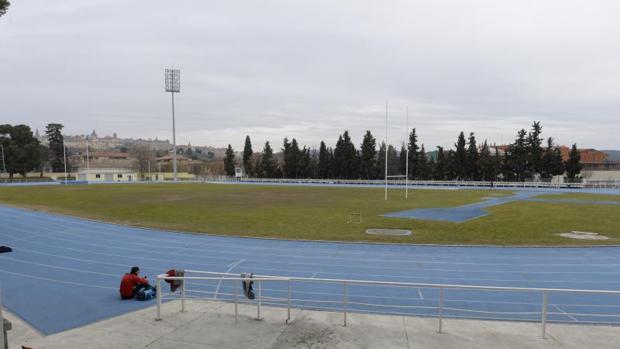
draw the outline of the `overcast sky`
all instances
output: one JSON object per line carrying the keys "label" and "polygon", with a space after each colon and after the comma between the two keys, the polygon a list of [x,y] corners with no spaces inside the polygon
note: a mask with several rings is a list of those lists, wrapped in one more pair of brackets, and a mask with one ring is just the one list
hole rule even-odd
{"label": "overcast sky", "polygon": [[333,145],[342,131],[349,130],[357,145],[368,128],[381,141],[385,136],[385,100],[389,100],[389,143],[398,144],[405,138],[405,107],[409,105],[411,126],[416,128],[427,149],[452,145],[461,130],[498,144],[512,141],[518,128],[528,128],[535,119],[543,123],[543,137],[553,136],[561,145],[577,142],[580,147],[620,148],[620,1],[572,0],[328,1],[217,1],[13,0],[8,13],[0,19],[0,123],[24,123],[41,130],[47,122],[61,122],[69,134],[85,134],[95,128],[100,136],[117,132],[120,137],[171,138],[170,95],[164,92],[163,69],[170,65],[181,69],[181,93],[176,95],[177,143],[186,144],[241,147],[246,134],[252,137],[255,152],[267,139],[278,149],[284,136],[295,137],[302,144],[316,146],[322,140]]}

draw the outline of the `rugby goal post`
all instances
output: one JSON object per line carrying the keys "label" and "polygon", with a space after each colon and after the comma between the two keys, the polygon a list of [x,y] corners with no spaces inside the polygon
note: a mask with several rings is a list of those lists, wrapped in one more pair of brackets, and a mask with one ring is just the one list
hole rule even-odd
{"label": "rugby goal post", "polygon": [[400,178],[404,178],[405,180],[405,198],[407,198],[407,179],[408,181],[407,175],[386,175],[385,180],[385,200],[389,199],[388,198],[388,180],[391,178],[396,178],[396,179]]}

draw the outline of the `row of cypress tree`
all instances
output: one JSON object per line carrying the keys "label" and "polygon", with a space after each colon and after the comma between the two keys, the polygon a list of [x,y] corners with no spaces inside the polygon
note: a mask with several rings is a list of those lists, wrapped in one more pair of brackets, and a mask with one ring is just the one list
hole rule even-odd
{"label": "row of cypress tree", "polygon": [[[542,139],[542,127],[540,122],[534,122],[529,132],[524,129],[518,131],[514,142],[506,146],[500,147],[488,144],[486,140],[479,146],[473,132],[466,138],[464,132],[460,132],[452,150],[438,146],[434,152],[427,152],[423,143],[418,147],[418,137],[415,127],[410,131],[407,145],[402,144],[400,150],[383,142],[377,147],[377,141],[370,131],[366,131],[359,149],[353,143],[348,131],[340,135],[334,148],[328,147],[322,140],[318,150],[306,146],[300,147],[296,139],[284,139],[281,154],[275,155],[269,142],[266,142],[259,157],[254,157],[250,137],[246,136],[244,149],[242,155],[242,164],[247,175],[256,177],[269,178],[371,179],[383,179],[385,175],[385,160],[387,151],[388,175],[405,175],[408,162],[409,167],[408,174],[411,180],[448,180],[523,181],[531,179],[539,179],[548,180],[554,176],[565,174],[568,180],[575,180],[581,171],[580,156],[576,144],[573,144],[567,161],[563,161],[560,149],[554,143],[553,138]],[[235,152],[229,144],[225,158],[225,169],[228,175],[235,175]]]}

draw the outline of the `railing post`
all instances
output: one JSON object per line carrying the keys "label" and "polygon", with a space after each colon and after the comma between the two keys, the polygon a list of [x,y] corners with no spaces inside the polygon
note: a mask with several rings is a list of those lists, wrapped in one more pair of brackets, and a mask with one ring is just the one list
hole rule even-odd
{"label": "railing post", "polygon": [[547,315],[548,295],[547,291],[543,291],[543,300],[541,316],[542,336],[543,339],[547,338],[546,337],[546,329]]}
{"label": "railing post", "polygon": [[347,316],[348,298],[348,294],[347,281],[343,282],[343,288],[344,298],[343,307],[344,327],[348,326],[347,325]]}
{"label": "railing post", "polygon": [[442,333],[442,323],[443,317],[444,297],[444,288],[442,287],[440,287],[439,292],[440,290],[439,305],[439,322],[438,333]]}
{"label": "railing post", "polygon": [[287,314],[287,318],[286,323],[290,323],[289,322],[291,318],[291,281],[289,278],[288,283],[288,295]]}
{"label": "railing post", "polygon": [[185,312],[186,310],[185,306],[186,292],[186,288],[185,286],[186,280],[181,280],[181,312]]}
{"label": "railing post", "polygon": [[257,312],[257,320],[261,320],[261,313],[260,315],[261,307],[261,299],[262,293],[261,280],[258,280],[258,293]]}
{"label": "railing post", "polygon": [[5,342],[7,342],[7,338],[5,338],[4,331],[4,322],[3,313],[2,296],[1,289],[0,292],[0,348],[6,349],[8,349],[8,347],[5,348]]}
{"label": "railing post", "polygon": [[235,284],[234,288],[235,292],[234,296],[235,296],[234,300],[235,318],[235,322],[238,322],[238,286]]}
{"label": "railing post", "polygon": [[161,283],[161,279],[158,275],[157,280],[157,288],[156,292],[157,298],[157,316],[155,319],[155,321],[160,321],[162,320],[161,315],[161,300],[162,296]]}

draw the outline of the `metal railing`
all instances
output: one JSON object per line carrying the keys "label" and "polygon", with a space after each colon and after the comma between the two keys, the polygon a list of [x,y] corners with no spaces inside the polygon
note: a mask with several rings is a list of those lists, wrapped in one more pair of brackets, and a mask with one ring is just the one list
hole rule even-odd
{"label": "metal railing", "polygon": [[[564,311],[559,312],[549,312],[549,294],[560,293],[599,295],[620,295],[620,290],[598,290],[576,289],[546,288],[511,287],[418,283],[383,281],[294,277],[288,277],[264,275],[254,275],[250,277],[240,278],[239,274],[191,270],[185,270],[185,274],[198,274],[211,276],[195,276],[171,277],[165,274],[157,275],[157,315],[156,320],[161,320],[161,304],[163,297],[162,280],[182,280],[180,296],[181,302],[181,311],[185,311],[185,301],[187,297],[187,281],[211,280],[219,282],[214,295],[211,299],[216,300],[222,282],[235,282],[234,291],[232,300],[235,304],[235,320],[238,321],[238,303],[250,303],[239,299],[238,287],[241,281],[253,281],[257,283],[257,296],[255,301],[257,306],[257,319],[260,319],[260,309],[264,299],[274,300],[276,298],[262,296],[262,282],[287,282],[286,298],[277,298],[282,303],[274,303],[274,305],[281,306],[285,305],[287,309],[287,324],[291,318],[290,314],[293,301],[304,302],[334,302],[327,301],[292,299],[292,282],[317,283],[323,283],[341,285],[342,293],[340,310],[343,315],[343,325],[347,327],[347,315],[351,310],[350,304],[361,304],[349,301],[350,288],[354,286],[372,286],[427,289],[434,289],[438,291],[439,295],[436,306],[424,306],[396,305],[392,307],[421,308],[435,310],[438,318],[438,334],[443,332],[443,318],[454,316],[446,316],[445,310],[464,310],[458,308],[446,307],[446,290],[463,290],[509,292],[535,292],[541,294],[540,312],[535,312],[539,317],[542,338],[546,338],[546,328],[549,314],[554,314],[566,316],[579,315],[600,316],[600,314],[571,314]],[[606,314],[605,316],[618,318],[620,324],[620,314]],[[299,304],[297,308],[315,309]],[[195,290],[195,292],[204,294],[213,293]],[[227,301],[231,300],[220,298],[220,300]],[[191,297],[203,299],[205,297]],[[338,310],[331,307],[329,310]]]}
{"label": "metal railing", "polygon": [[[521,182],[483,181],[460,181],[410,180],[398,179],[398,180],[388,180],[388,186],[409,186],[440,187],[469,187],[492,188],[547,188],[552,189],[563,188],[580,189],[585,187],[584,183]],[[277,178],[241,178],[241,179],[230,177],[207,177],[198,179],[196,181],[219,182],[246,183],[287,184],[329,184],[333,185],[336,184],[384,186],[386,182],[382,179],[378,180],[344,179],[299,179]]]}

